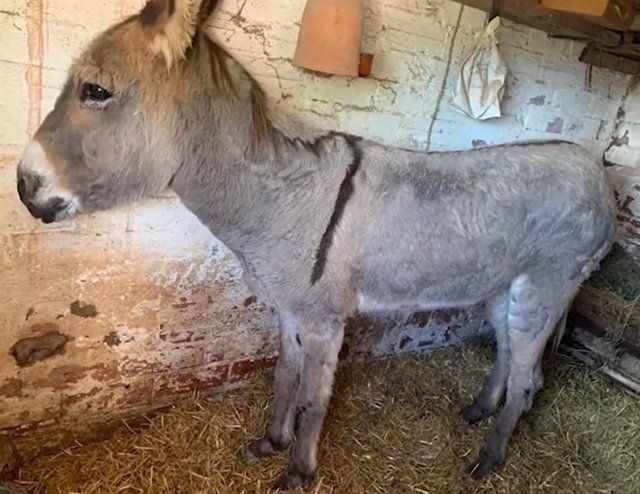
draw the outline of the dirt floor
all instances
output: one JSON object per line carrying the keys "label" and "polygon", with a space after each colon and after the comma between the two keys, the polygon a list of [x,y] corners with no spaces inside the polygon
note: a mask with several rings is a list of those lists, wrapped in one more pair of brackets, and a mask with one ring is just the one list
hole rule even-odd
{"label": "dirt floor", "polygon": [[[491,361],[492,349],[479,342],[460,349],[446,349],[424,358],[397,358],[386,361],[347,364],[340,368],[319,455],[320,465],[316,483],[306,492],[323,493],[438,493],[640,493],[640,401],[620,391],[567,358],[556,354],[547,364],[547,385],[539,395],[535,408],[522,421],[510,445],[504,470],[479,483],[465,476],[464,467],[473,458],[491,423],[469,428],[459,419],[458,410],[476,392]],[[173,410],[150,420],[149,427],[141,432],[123,431],[105,443],[75,447],[57,455],[40,459],[21,470],[20,485],[26,492],[41,493],[265,493],[286,463],[285,454],[256,464],[246,464],[242,453],[247,442],[262,431],[270,410],[271,375],[263,375],[248,386],[217,398],[195,397],[178,404]]]}

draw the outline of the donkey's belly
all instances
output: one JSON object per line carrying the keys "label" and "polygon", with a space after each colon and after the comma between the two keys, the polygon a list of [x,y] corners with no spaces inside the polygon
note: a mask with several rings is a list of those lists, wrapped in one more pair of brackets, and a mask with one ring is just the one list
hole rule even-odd
{"label": "donkey's belly", "polygon": [[376,298],[364,293],[357,293],[358,311],[362,313],[391,312],[408,309],[411,310],[431,310],[468,307],[476,304],[484,300],[489,297],[459,298],[452,298],[446,299],[439,297],[424,297],[412,299],[408,298],[399,300],[394,300],[389,297],[385,299]]}
{"label": "donkey's belly", "polygon": [[429,310],[471,306],[491,297],[507,287],[516,274],[512,266],[501,263],[490,265],[484,265],[471,258],[469,262],[452,266],[431,266],[409,263],[405,266],[390,263],[369,265],[370,269],[356,277],[356,291],[359,311],[364,312],[394,311],[406,308],[421,310]]}

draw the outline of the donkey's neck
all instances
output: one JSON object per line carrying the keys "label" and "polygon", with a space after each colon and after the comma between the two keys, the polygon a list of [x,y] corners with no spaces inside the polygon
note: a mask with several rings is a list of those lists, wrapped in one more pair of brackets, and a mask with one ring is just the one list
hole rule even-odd
{"label": "donkey's neck", "polygon": [[[333,202],[324,201],[322,206],[313,204],[317,197],[331,197],[337,193],[347,168],[354,158],[352,147],[348,140],[311,129],[296,136],[286,133],[268,117],[261,89],[239,64],[207,39],[200,39],[189,65],[183,86],[191,88],[181,104],[181,142],[183,160],[170,185],[188,208],[222,241],[235,252],[248,255],[278,238],[288,238],[294,230],[315,221],[321,222],[317,228],[322,233],[332,212]],[[231,94],[223,89],[224,84],[230,86]],[[327,212],[318,210],[326,206]]]}
{"label": "donkey's neck", "polygon": [[[261,169],[265,176],[271,175],[271,163],[262,159],[247,159],[249,154],[250,139],[246,125],[235,117],[229,120],[221,132],[220,126],[222,117],[211,125],[197,125],[195,121],[185,127],[184,132],[188,135],[183,150],[183,160],[178,170],[172,179],[171,186],[188,208],[218,237],[233,250],[245,249],[246,237],[255,236],[262,224],[260,203],[268,193],[268,186],[265,180],[261,180],[253,171]],[[237,114],[242,115],[241,107]]]}
{"label": "donkey's neck", "polygon": [[[183,162],[171,181],[171,186],[185,205],[218,238],[235,253],[249,257],[277,238],[284,239],[304,224],[308,225],[315,215],[320,223],[317,228],[320,234],[329,220],[330,212],[318,211],[312,202],[320,196],[328,197],[337,192],[346,170],[346,165],[352,158],[346,143],[319,143],[314,144],[307,141],[289,141],[279,133],[270,138],[278,140],[264,144],[256,151],[251,148],[252,143],[245,127],[234,125],[219,133],[201,126],[190,131],[190,147],[185,149]],[[324,201],[321,207],[332,208],[332,202]],[[330,166],[338,160],[344,166]],[[326,160],[330,145],[332,157]],[[309,212],[310,219],[302,217]],[[310,194],[314,189],[319,195]]]}

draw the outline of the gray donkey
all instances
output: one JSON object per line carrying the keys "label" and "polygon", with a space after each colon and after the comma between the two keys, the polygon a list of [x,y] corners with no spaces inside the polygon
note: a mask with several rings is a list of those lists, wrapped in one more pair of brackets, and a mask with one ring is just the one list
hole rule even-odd
{"label": "gray donkey", "polygon": [[522,143],[461,152],[428,153],[392,148],[339,132],[301,134],[287,131],[269,108],[257,82],[201,29],[217,1],[152,0],[137,14],[103,32],[75,62],[55,106],[24,151],[18,167],[17,193],[32,215],[47,223],[71,218],[80,213],[108,209],[172,188],[189,210],[237,255],[254,290],[279,311],[281,330],[273,415],[264,436],[248,445],[251,457],[262,457],[286,448],[297,435],[289,466],[274,485],[283,489],[311,483],[315,473],[317,444],[331,393],[346,318],[359,311],[364,312],[461,307],[484,302],[498,342],[497,360],[479,395],[461,414],[468,423],[479,421],[496,412],[507,394],[497,422],[469,471],[479,478],[501,465],[509,438],[542,384],[541,359],[546,344],[561,324],[575,293],[611,247],[615,236],[614,201],[601,164],[580,147],[566,142]]}

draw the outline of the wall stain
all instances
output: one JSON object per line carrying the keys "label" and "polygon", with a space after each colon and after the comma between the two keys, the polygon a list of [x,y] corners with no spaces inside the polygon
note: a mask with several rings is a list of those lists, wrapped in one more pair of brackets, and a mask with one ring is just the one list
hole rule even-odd
{"label": "wall stain", "polygon": [[103,340],[107,345],[111,347],[116,346],[121,344],[121,341],[116,331],[111,331],[110,333],[105,336]]}
{"label": "wall stain", "polygon": [[30,317],[36,314],[36,311],[34,307],[30,307],[27,312],[25,317],[25,321],[28,321]]}
{"label": "wall stain", "polygon": [[15,343],[9,352],[14,358],[20,367],[28,367],[39,361],[64,353],[66,344],[71,338],[59,332],[59,327],[53,323],[46,323],[32,325],[30,330],[42,332],[43,333],[37,336],[24,338]]}
{"label": "wall stain", "polygon": [[51,370],[47,376],[33,383],[35,388],[51,388],[59,390],[64,389],[86,377],[87,374],[92,368],[79,365],[62,365]]}
{"label": "wall stain", "polygon": [[563,132],[564,126],[564,121],[561,117],[557,117],[553,120],[548,122],[547,121],[546,132],[551,133],[561,134]]}
{"label": "wall stain", "polygon": [[26,22],[29,65],[26,72],[26,80],[28,88],[28,98],[29,104],[27,128],[27,134],[31,137],[35,134],[41,122],[43,77],[44,42],[45,4],[45,0],[27,0],[26,5]]}
{"label": "wall stain", "polygon": [[529,105],[540,106],[544,105],[546,101],[546,95],[542,94],[535,97],[530,98],[528,102]]}
{"label": "wall stain", "polygon": [[399,343],[399,349],[404,349],[407,345],[413,341],[413,339],[407,335],[406,335],[404,336],[403,336]]}
{"label": "wall stain", "polygon": [[98,312],[95,305],[78,300],[76,300],[70,304],[70,312],[74,315],[81,317],[88,318],[97,316]]}
{"label": "wall stain", "polygon": [[22,390],[24,386],[24,382],[18,379],[11,377],[4,381],[4,383],[0,387],[0,396],[7,397],[19,397],[23,396]]}
{"label": "wall stain", "polygon": [[73,385],[78,383],[88,377],[100,382],[108,382],[112,381],[118,377],[118,372],[116,363],[100,363],[92,366],[72,365],[62,365],[51,370],[48,375],[34,382],[33,386],[36,388],[50,388],[58,390],[73,389]]}

